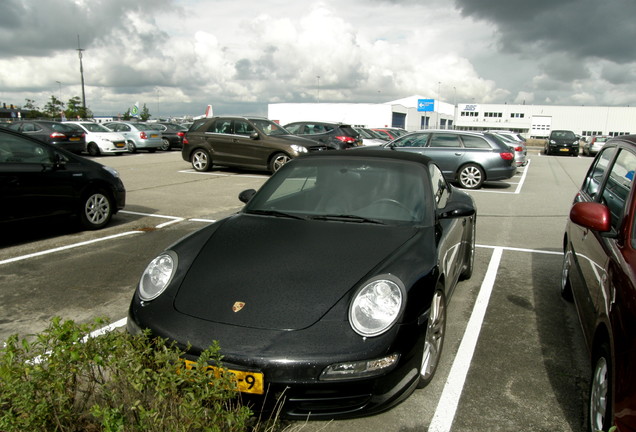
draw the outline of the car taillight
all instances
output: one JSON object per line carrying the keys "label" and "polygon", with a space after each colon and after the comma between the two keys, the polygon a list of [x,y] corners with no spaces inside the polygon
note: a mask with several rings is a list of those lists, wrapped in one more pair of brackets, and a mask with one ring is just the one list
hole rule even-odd
{"label": "car taillight", "polygon": [[336,136],[335,138],[344,143],[352,143],[356,142],[356,139],[352,137],[346,136]]}
{"label": "car taillight", "polygon": [[189,144],[189,142],[187,138],[187,137],[184,136],[183,143],[184,144]]}
{"label": "car taillight", "polygon": [[504,152],[500,153],[501,158],[505,160],[513,160],[514,158],[514,154],[509,152]]}
{"label": "car taillight", "polygon": [[181,137],[185,137],[185,132],[179,131],[178,133],[177,131],[177,136]]}
{"label": "car taillight", "polygon": [[143,131],[141,131],[139,135],[141,139],[148,139],[147,134]]}
{"label": "car taillight", "polygon": [[516,148],[515,146],[515,151],[517,152],[521,152],[523,151],[523,147],[521,146],[517,146]]}
{"label": "car taillight", "polygon": [[54,132],[50,134],[50,138],[54,138],[52,139],[59,138],[66,138],[66,135],[62,133],[58,132]]}

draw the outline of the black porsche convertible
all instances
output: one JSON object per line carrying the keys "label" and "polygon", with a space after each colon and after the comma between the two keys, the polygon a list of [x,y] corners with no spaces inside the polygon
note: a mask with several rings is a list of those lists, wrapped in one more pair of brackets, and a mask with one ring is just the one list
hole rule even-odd
{"label": "black porsche convertible", "polygon": [[426,157],[399,151],[365,150],[323,152],[300,157],[283,166],[257,191],[243,191],[238,198],[246,204],[240,212],[203,228],[168,248],[146,267],[130,305],[127,329],[133,334],[149,328],[151,335],[164,337],[190,347],[187,356],[192,361],[215,340],[220,343],[224,366],[236,375],[238,388],[242,393],[276,399],[282,394],[285,401],[282,413],[290,418],[330,418],[362,416],[388,409],[431,381],[437,367],[444,339],[447,304],[458,280],[471,277],[474,261],[476,210],[472,197],[448,184],[434,162]]}

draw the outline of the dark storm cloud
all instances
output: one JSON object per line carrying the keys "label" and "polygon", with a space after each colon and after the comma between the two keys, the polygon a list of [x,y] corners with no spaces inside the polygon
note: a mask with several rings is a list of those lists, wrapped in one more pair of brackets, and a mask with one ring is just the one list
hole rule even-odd
{"label": "dark storm cloud", "polygon": [[633,23],[633,19],[636,14],[636,2],[632,0],[537,0],[533,1],[521,0],[454,0],[463,16],[487,21],[496,26],[499,36],[499,44],[504,51],[524,55],[538,55],[542,53],[563,52],[580,59],[593,58],[602,58],[618,63],[628,63],[636,60],[636,27]]}
{"label": "dark storm cloud", "polygon": [[[130,11],[147,16],[151,21],[156,11],[163,10],[172,4],[172,0],[140,0],[132,2],[121,0],[90,0],[83,4],[61,0],[32,1],[10,0],[3,0],[1,5],[0,22],[0,57],[9,58],[15,56],[42,56],[51,55],[57,52],[77,48],[77,38],[78,34],[83,49],[99,43],[110,34],[130,34],[131,24],[127,18]],[[152,35],[140,35],[146,38],[145,44],[152,44]],[[161,34],[155,36],[160,39]]]}

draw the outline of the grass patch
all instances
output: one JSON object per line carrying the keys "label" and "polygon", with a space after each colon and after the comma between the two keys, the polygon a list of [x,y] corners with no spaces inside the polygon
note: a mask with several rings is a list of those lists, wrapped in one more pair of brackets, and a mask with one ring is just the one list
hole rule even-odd
{"label": "grass patch", "polygon": [[85,337],[106,323],[100,320],[92,324],[82,325],[55,317],[46,330],[29,339],[11,336],[0,349],[0,432],[42,431],[75,432],[142,432],[212,431],[216,432],[255,431],[273,431],[281,429],[277,421],[255,419],[251,410],[240,403],[231,374],[221,374],[215,377],[205,371],[205,366],[211,363],[221,365],[222,358],[217,343],[205,351],[199,356],[197,368],[187,371],[180,360],[185,352],[162,339],[151,339],[144,335],[133,336],[125,332],[113,331],[98,337]]}

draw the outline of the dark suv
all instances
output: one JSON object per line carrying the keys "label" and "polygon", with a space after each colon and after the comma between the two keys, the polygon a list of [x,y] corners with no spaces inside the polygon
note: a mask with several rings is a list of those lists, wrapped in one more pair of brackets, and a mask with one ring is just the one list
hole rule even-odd
{"label": "dark suv", "polygon": [[280,125],[266,118],[252,117],[214,117],[196,120],[187,132],[183,140],[182,157],[185,161],[191,162],[194,169],[198,171],[209,171],[213,165],[234,166],[251,169],[276,171],[291,159],[308,152],[325,150],[327,147],[314,141],[299,137],[293,135]]}
{"label": "dark suv", "polygon": [[285,125],[285,128],[293,134],[319,142],[324,144],[330,148],[335,149],[347,149],[364,145],[362,139],[359,133],[352,128],[349,124],[321,122],[303,121],[301,122],[295,122]]}
{"label": "dark suv", "polygon": [[579,140],[572,130],[552,130],[547,140],[544,148],[544,152],[546,155],[555,154],[565,154],[578,156],[579,152]]}

